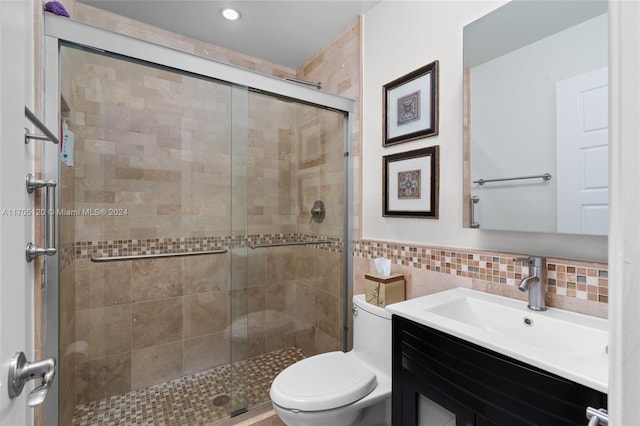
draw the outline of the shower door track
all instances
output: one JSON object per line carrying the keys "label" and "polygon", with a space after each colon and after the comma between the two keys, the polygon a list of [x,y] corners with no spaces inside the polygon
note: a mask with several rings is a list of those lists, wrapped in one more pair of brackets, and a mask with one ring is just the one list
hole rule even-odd
{"label": "shower door track", "polygon": [[142,259],[165,258],[175,257],[190,256],[204,255],[219,254],[227,253],[227,249],[222,249],[218,250],[201,251],[193,252],[187,252],[169,253],[155,254],[137,255],[117,256],[97,257],[91,256],[90,260],[97,263],[102,262],[125,261]]}

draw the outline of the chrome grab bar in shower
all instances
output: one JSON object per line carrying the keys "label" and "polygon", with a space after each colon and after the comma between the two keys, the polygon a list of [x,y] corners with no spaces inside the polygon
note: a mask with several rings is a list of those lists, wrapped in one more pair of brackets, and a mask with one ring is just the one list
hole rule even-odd
{"label": "chrome grab bar in shower", "polygon": [[59,144],[59,140],[36,116],[29,108],[25,106],[25,114],[26,118],[40,130],[46,136],[37,135],[28,133],[28,130],[25,136],[25,144],[29,143],[29,140],[33,139],[36,140],[49,140],[55,144]]}
{"label": "chrome grab bar in shower", "polygon": [[317,240],[313,241],[289,242],[276,243],[258,244],[248,246],[252,249],[273,247],[290,246],[309,245],[328,244],[332,242],[329,240]]}
{"label": "chrome grab bar in shower", "polygon": [[107,262],[118,261],[137,260],[141,259],[164,258],[187,256],[205,255],[216,254],[220,254],[227,253],[227,249],[220,249],[218,250],[214,250],[191,252],[166,253],[160,254],[135,255],[123,256],[115,256],[97,257],[91,256],[90,259],[93,262]]}

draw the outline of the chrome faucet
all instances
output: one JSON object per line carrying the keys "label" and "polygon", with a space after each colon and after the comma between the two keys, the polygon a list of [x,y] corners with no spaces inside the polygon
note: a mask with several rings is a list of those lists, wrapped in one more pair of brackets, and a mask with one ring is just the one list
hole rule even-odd
{"label": "chrome faucet", "polygon": [[528,257],[526,258],[513,258],[514,261],[528,264],[529,268],[530,276],[522,279],[518,287],[519,290],[523,292],[528,291],[528,308],[537,311],[544,311],[547,309],[545,305],[546,287],[546,259],[541,257]]}

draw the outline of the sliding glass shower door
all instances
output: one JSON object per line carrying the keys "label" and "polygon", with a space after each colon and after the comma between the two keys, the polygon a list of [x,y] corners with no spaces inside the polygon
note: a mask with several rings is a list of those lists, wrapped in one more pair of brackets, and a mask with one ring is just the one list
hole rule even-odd
{"label": "sliding glass shower door", "polygon": [[269,386],[276,374],[294,362],[317,353],[343,349],[346,263],[345,148],[346,114],[206,77],[65,43],[60,49],[60,124],[67,136],[60,155],[59,174],[59,289],[59,376],[60,424],[91,425],[107,417],[126,424],[133,412],[137,419],[158,423],[215,423],[269,402]]}
{"label": "sliding glass shower door", "polygon": [[[345,189],[345,114],[256,91],[248,91],[247,96],[247,144],[241,157],[247,161],[239,167],[247,167],[240,175],[246,176],[246,188],[234,187],[233,196],[242,195],[244,214],[238,232],[244,235],[242,273],[241,288],[237,288],[236,311],[245,321],[232,347],[241,348],[248,360],[246,377],[249,383],[263,383],[261,388],[253,386],[253,393],[246,399],[249,408],[268,402],[269,385],[279,371],[302,358],[324,352],[343,349],[345,286],[344,278],[345,256],[343,245],[346,226]],[[271,364],[271,369],[257,367]]]}
{"label": "sliding glass shower door", "polygon": [[[238,145],[237,132],[232,132],[232,93],[246,91],[219,81],[72,46],[63,46],[60,52],[61,74],[61,116],[69,132],[59,167],[61,208],[70,214],[60,216],[61,263],[60,268],[60,370],[61,424],[81,423],[93,416],[107,415],[101,411],[106,401],[118,405],[118,395],[131,395],[124,404],[140,404],[144,411],[161,403],[164,393],[180,392],[183,401],[201,401],[210,420],[229,417],[231,410],[225,396],[229,395],[231,292],[232,274],[230,249],[232,237],[232,133]],[[188,412],[169,407],[155,415],[185,423],[193,420]],[[200,388],[198,379],[208,374],[209,386]],[[116,415],[126,413],[111,406]]]}

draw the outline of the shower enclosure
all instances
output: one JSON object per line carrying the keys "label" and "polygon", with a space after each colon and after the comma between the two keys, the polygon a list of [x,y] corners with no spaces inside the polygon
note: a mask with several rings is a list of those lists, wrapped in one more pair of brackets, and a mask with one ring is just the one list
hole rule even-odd
{"label": "shower enclosure", "polygon": [[[122,424],[145,420],[155,423],[212,424],[269,402],[269,385],[279,371],[303,357],[345,347],[349,266],[346,245],[348,208],[346,144],[349,112],[277,92],[221,79],[217,74],[197,72],[169,59],[160,64],[124,51],[126,56],[100,46],[87,47],[56,34],[48,37],[49,63],[57,61],[57,117],[74,136],[73,150],[68,137],[61,153],[45,152],[46,172],[58,171],[58,262],[48,266],[48,307],[59,305],[57,318],[48,313],[46,329],[48,348],[57,333],[59,368],[57,393],[59,424],[96,424],[107,419]],[[48,85],[46,99],[54,97]],[[135,46],[148,44],[131,40]]]}

